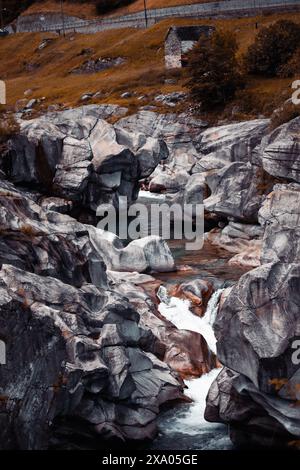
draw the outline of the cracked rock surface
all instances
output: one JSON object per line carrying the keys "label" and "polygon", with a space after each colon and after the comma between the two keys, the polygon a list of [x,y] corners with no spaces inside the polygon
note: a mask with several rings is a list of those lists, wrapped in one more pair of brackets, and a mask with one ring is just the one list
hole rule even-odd
{"label": "cracked rock surface", "polygon": [[147,136],[143,133],[133,130],[129,132],[113,126],[103,119],[107,114],[102,106],[92,105],[55,113],[51,113],[29,121],[20,121],[21,133],[12,139],[11,148],[3,163],[3,169],[12,182],[25,184],[52,195],[72,200],[78,205],[94,212],[101,203],[112,203],[118,207],[118,196],[127,196],[129,204],[137,198],[139,180],[151,174],[160,161],[168,157],[167,145],[162,140]]}
{"label": "cracked rock surface", "polygon": [[7,365],[1,367],[0,374],[1,391],[0,440],[2,448],[42,449],[65,441],[69,446],[82,435],[83,442],[99,439],[137,440],[154,437],[156,429],[155,420],[161,404],[167,401],[181,398],[182,385],[168,367],[151,353],[143,351],[140,345],[142,335],[138,314],[125,299],[113,292],[87,284],[78,289],[51,277],[43,277],[3,264],[0,274],[1,303],[0,310],[0,322],[1,334],[7,345]]}

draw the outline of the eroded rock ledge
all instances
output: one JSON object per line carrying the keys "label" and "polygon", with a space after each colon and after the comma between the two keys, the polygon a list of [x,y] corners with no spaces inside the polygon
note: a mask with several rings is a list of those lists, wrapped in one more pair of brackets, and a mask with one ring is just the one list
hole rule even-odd
{"label": "eroded rock ledge", "polygon": [[[90,105],[61,112],[51,113],[29,121],[20,121],[21,133],[12,139],[10,151],[2,163],[4,170],[12,182],[29,186],[42,192],[72,200],[80,207],[88,209],[94,212],[101,203],[112,203],[118,207],[118,196],[127,196],[129,204],[136,199],[139,187],[138,182],[152,173],[160,161],[168,157],[167,147],[163,140],[149,137],[142,133],[135,130],[128,132],[110,124],[103,119],[107,113],[103,106]],[[116,116],[119,109],[115,109]]]}
{"label": "eroded rock ledge", "polygon": [[[169,367],[156,358],[152,353],[143,351],[140,344],[142,336],[145,345],[145,333],[139,326],[139,315],[125,299],[112,292],[87,284],[78,289],[50,277],[42,277],[4,264],[0,272],[1,305],[0,312],[1,335],[7,342],[7,366],[1,366],[0,375],[1,390],[0,439],[2,448],[42,449],[55,444],[55,437],[62,433],[65,440],[73,440],[75,434],[85,436],[89,435],[91,439],[112,438],[123,440],[153,438],[156,430],[155,420],[161,404],[171,400],[182,398],[182,387],[176,375],[172,374]],[[70,424],[77,421],[81,423],[79,428]],[[69,437],[65,432],[69,426]]]}
{"label": "eroded rock ledge", "polygon": [[[131,440],[152,439],[156,432],[156,418],[161,404],[183,398],[183,384],[179,376],[157,357],[163,355],[163,345],[159,346],[159,338],[153,334],[147,324],[140,322],[140,315],[125,295],[112,286],[107,277],[105,261],[111,248],[106,240],[102,248],[91,239],[100,239],[104,232],[91,226],[83,225],[68,216],[42,209],[28,194],[14,188],[12,184],[2,180],[0,186],[0,219],[1,227],[0,250],[0,326],[1,338],[6,344],[7,356],[6,365],[0,366],[0,436],[1,448],[42,449],[64,443],[67,447],[82,439],[83,448],[87,441],[98,447],[104,439]],[[157,256],[150,261],[163,264],[164,256],[173,267],[173,257],[163,246],[160,252],[158,237],[155,246]],[[136,256],[144,260],[143,270],[148,266],[141,247]],[[127,253],[133,263],[135,253],[133,249]]]}
{"label": "eroded rock ledge", "polygon": [[300,331],[300,279],[298,223],[299,215],[300,192],[297,184],[276,185],[260,210],[260,218],[265,229],[261,256],[262,266],[245,274],[227,296],[219,311],[214,329],[218,340],[217,349],[219,360],[227,367],[219,376],[211,388],[207,399],[206,418],[210,421],[230,423],[232,440],[239,445],[279,446],[290,445],[299,439],[300,433],[299,387],[300,371],[298,362],[295,358],[295,341],[299,341]]}

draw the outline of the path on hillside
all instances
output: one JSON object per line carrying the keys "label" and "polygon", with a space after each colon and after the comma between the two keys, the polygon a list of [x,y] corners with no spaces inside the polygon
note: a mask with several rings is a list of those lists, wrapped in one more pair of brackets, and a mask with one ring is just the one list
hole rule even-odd
{"label": "path on hillside", "polygon": [[[248,16],[266,11],[287,10],[294,10],[300,7],[300,0],[225,0],[220,2],[206,3],[179,6],[148,10],[148,27],[164,19],[174,17],[199,18],[203,17],[230,16]],[[112,17],[104,19],[86,20],[66,15],[64,25],[60,13],[40,15],[36,14],[20,16],[17,21],[16,26],[14,31],[11,28],[10,32],[23,32],[54,31],[62,32],[63,28],[67,32],[94,33],[110,29],[115,29],[129,27],[142,28],[146,26],[144,11],[136,13],[130,14],[120,17]]]}

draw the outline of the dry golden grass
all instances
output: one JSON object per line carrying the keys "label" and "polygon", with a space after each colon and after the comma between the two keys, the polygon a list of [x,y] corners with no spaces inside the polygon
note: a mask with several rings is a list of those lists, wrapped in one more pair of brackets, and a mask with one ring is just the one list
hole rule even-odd
{"label": "dry golden grass", "polygon": [[[192,4],[199,3],[208,3],[216,1],[214,0],[146,0],[146,4],[148,9],[162,8],[167,7]],[[144,0],[137,0],[126,7],[118,9],[115,14],[134,13],[138,11],[142,11],[144,8]],[[223,1],[225,0],[220,0]]]}
{"label": "dry golden grass", "polygon": [[[207,20],[168,19],[146,30],[127,29],[106,31],[92,35],[75,34],[69,35],[65,38],[46,33],[33,33],[19,34],[0,39],[0,78],[7,82],[8,106],[14,106],[17,100],[24,99],[24,91],[31,88],[33,92],[30,98],[46,97],[41,109],[46,109],[50,104],[59,103],[65,106],[79,105],[81,95],[87,92],[103,92],[102,98],[92,101],[96,103],[113,103],[129,106],[130,111],[134,111],[142,104],[149,104],[157,94],[180,90],[184,89],[185,77],[181,71],[176,74],[176,83],[168,86],[165,81],[171,74],[164,68],[164,38],[170,25],[203,24],[212,24],[220,28],[236,31],[239,47],[239,54],[243,54],[258,32],[254,25],[257,21],[261,27],[279,19],[287,18],[300,22],[300,13],[290,13],[264,16],[255,18]],[[253,79],[249,81],[243,100],[252,101],[259,112],[268,112],[268,105],[271,113],[273,104],[282,101],[283,93],[290,93],[289,86],[292,79]],[[121,66],[93,74],[78,75],[70,74],[71,69],[80,66],[88,57],[79,54],[84,48],[92,48],[93,52],[89,57],[95,59],[101,57],[124,57],[127,61]],[[53,37],[54,41],[41,51],[37,51],[38,44],[46,37]],[[135,97],[121,100],[120,95],[125,91],[135,91]],[[25,71],[28,64],[39,65],[35,71]],[[251,114],[251,102],[245,112]],[[145,100],[141,102],[137,97],[145,95]]]}
{"label": "dry golden grass", "polygon": [[[83,4],[75,4],[65,1],[64,4],[64,10],[66,14],[73,16],[77,16],[83,18],[91,18],[96,16],[96,10],[95,5],[91,2],[87,2]],[[46,0],[40,3],[35,3],[28,8],[22,15],[30,14],[56,12],[61,11],[60,2],[53,0]]]}

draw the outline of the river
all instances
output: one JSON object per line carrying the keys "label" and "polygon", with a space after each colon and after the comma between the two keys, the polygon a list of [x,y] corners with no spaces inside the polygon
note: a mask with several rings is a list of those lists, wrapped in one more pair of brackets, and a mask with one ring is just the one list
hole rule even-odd
{"label": "river", "polygon": [[[205,242],[202,250],[196,251],[186,251],[186,240],[167,240],[175,260],[178,271],[171,273],[160,273],[154,274],[155,278],[163,282],[163,286],[158,291],[159,304],[158,308],[161,314],[179,329],[184,329],[199,332],[206,340],[208,345],[212,351],[216,353],[216,339],[213,331],[213,327],[218,307],[218,302],[223,289],[235,283],[247,270],[229,266],[228,262],[233,254]],[[215,369],[197,379],[185,380],[187,396],[192,399],[192,403],[179,405],[162,413],[158,419],[159,432],[157,437],[150,447],[154,450],[228,450],[234,448],[229,438],[227,426],[208,422],[203,418],[206,404],[206,398],[209,388],[221,369]],[[167,296],[167,287],[195,279],[204,279],[214,284],[215,292],[209,301],[205,315],[201,318],[191,313],[189,301]],[[138,202],[146,204],[161,203],[165,202],[163,195],[157,195],[142,191]]]}
{"label": "river", "polygon": [[[209,423],[204,419],[206,397],[211,384],[217,376],[221,369],[215,369],[207,373],[196,379],[184,381],[187,387],[186,395],[194,401],[190,404],[186,404],[178,406],[161,414],[159,421],[159,432],[158,436],[152,445],[152,448],[158,450],[221,450],[232,449],[232,445],[225,425]],[[164,287],[161,287],[158,293],[159,298],[162,300],[158,307],[161,314],[179,328],[198,332],[203,335],[212,351],[216,353],[216,341],[212,326],[215,319],[216,312],[218,307],[218,301],[222,291],[221,289],[214,293],[209,303],[204,318],[196,317],[189,309],[189,301],[176,298],[168,298]]]}

